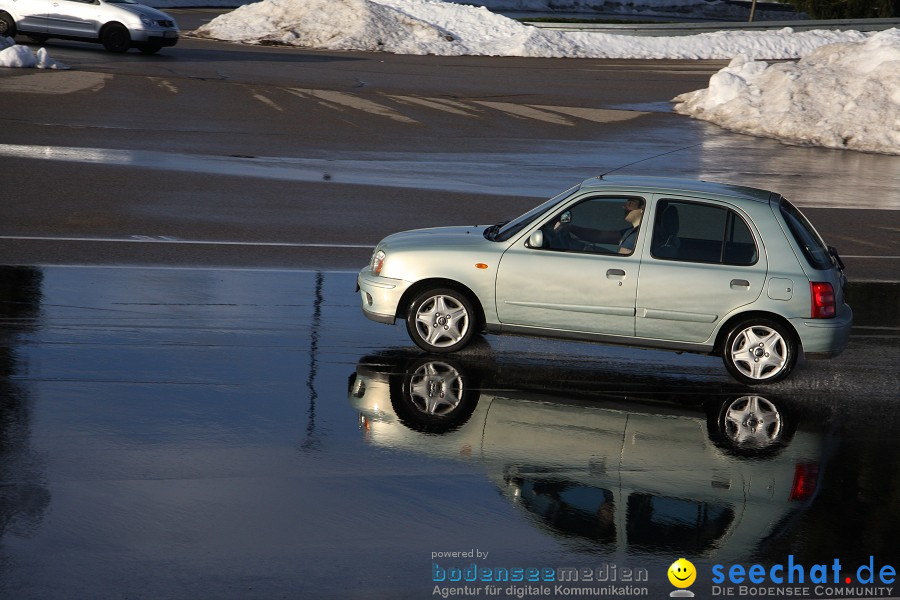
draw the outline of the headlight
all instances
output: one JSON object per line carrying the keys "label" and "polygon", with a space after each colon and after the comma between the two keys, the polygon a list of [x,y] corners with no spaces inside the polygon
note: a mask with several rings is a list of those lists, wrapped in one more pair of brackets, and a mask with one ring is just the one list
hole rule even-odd
{"label": "headlight", "polygon": [[148,17],[144,15],[140,15],[140,19],[142,24],[146,27],[154,27],[156,23],[155,22],[155,21]]}
{"label": "headlight", "polygon": [[379,250],[373,254],[371,265],[371,270],[374,275],[380,275],[386,256],[384,251]]}

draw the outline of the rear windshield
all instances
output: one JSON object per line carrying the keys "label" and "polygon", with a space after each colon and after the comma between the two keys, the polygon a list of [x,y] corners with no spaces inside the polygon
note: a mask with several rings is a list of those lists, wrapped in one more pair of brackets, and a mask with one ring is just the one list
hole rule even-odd
{"label": "rear windshield", "polygon": [[781,206],[781,212],[794,238],[812,268],[820,270],[831,269],[833,265],[829,251],[815,230],[803,214],[787,200],[782,199]]}

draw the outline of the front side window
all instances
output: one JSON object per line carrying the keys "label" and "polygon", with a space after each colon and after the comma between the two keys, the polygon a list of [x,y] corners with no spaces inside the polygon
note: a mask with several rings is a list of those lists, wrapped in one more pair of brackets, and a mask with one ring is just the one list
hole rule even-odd
{"label": "front side window", "polygon": [[634,252],[640,231],[640,227],[644,211],[645,199],[637,197],[611,197],[606,196],[586,199],[562,211],[541,228],[543,235],[543,248],[558,251],[569,251],[593,253],[629,255]]}
{"label": "front side window", "polygon": [[651,253],[655,258],[734,265],[751,265],[756,263],[759,256],[754,237],[747,223],[734,211],[723,207],[685,201],[663,200],[658,203],[654,225]]}

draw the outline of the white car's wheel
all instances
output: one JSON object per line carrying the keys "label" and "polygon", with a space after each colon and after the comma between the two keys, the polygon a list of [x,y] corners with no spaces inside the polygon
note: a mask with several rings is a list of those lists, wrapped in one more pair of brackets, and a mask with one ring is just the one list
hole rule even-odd
{"label": "white car's wheel", "polygon": [[466,346],[470,341],[475,331],[475,315],[472,305],[464,294],[450,288],[429,289],[416,297],[411,304],[406,319],[408,332],[412,340],[421,348],[427,351],[443,353],[456,351]]}
{"label": "white car's wheel", "polygon": [[798,348],[793,333],[786,327],[770,319],[759,318],[742,321],[733,327],[727,337],[722,356],[726,368],[735,379],[747,384],[759,384],[772,383],[782,380],[790,374],[796,362]]}
{"label": "white car's wheel", "polygon": [[0,37],[7,37],[14,38],[17,34],[17,28],[14,20],[7,12],[0,11]]}
{"label": "white car's wheel", "polygon": [[131,45],[131,37],[129,32],[126,27],[118,23],[110,23],[103,28],[100,36],[102,44],[107,51],[117,53],[122,53],[127,51]]}

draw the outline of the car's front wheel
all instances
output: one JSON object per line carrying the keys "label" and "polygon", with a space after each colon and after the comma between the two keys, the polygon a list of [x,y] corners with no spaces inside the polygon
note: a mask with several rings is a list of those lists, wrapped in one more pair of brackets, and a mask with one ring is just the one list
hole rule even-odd
{"label": "car's front wheel", "polygon": [[7,37],[14,38],[17,34],[17,30],[15,21],[8,13],[0,11],[0,37]]}
{"label": "car's front wheel", "polygon": [[760,384],[777,382],[788,376],[796,363],[798,347],[794,334],[785,326],[773,320],[762,318],[754,318],[737,323],[729,332],[722,354],[724,363],[727,369],[734,378],[746,384]]}
{"label": "car's front wheel", "polygon": [[461,349],[469,343],[475,332],[475,314],[472,304],[464,294],[449,288],[437,288],[424,291],[415,297],[408,310],[406,320],[408,333],[413,341],[421,348],[430,352],[453,352]]}
{"label": "car's front wheel", "polygon": [[106,50],[115,53],[122,53],[127,51],[131,45],[131,37],[126,27],[118,23],[112,23],[105,26],[101,33],[101,42]]}

